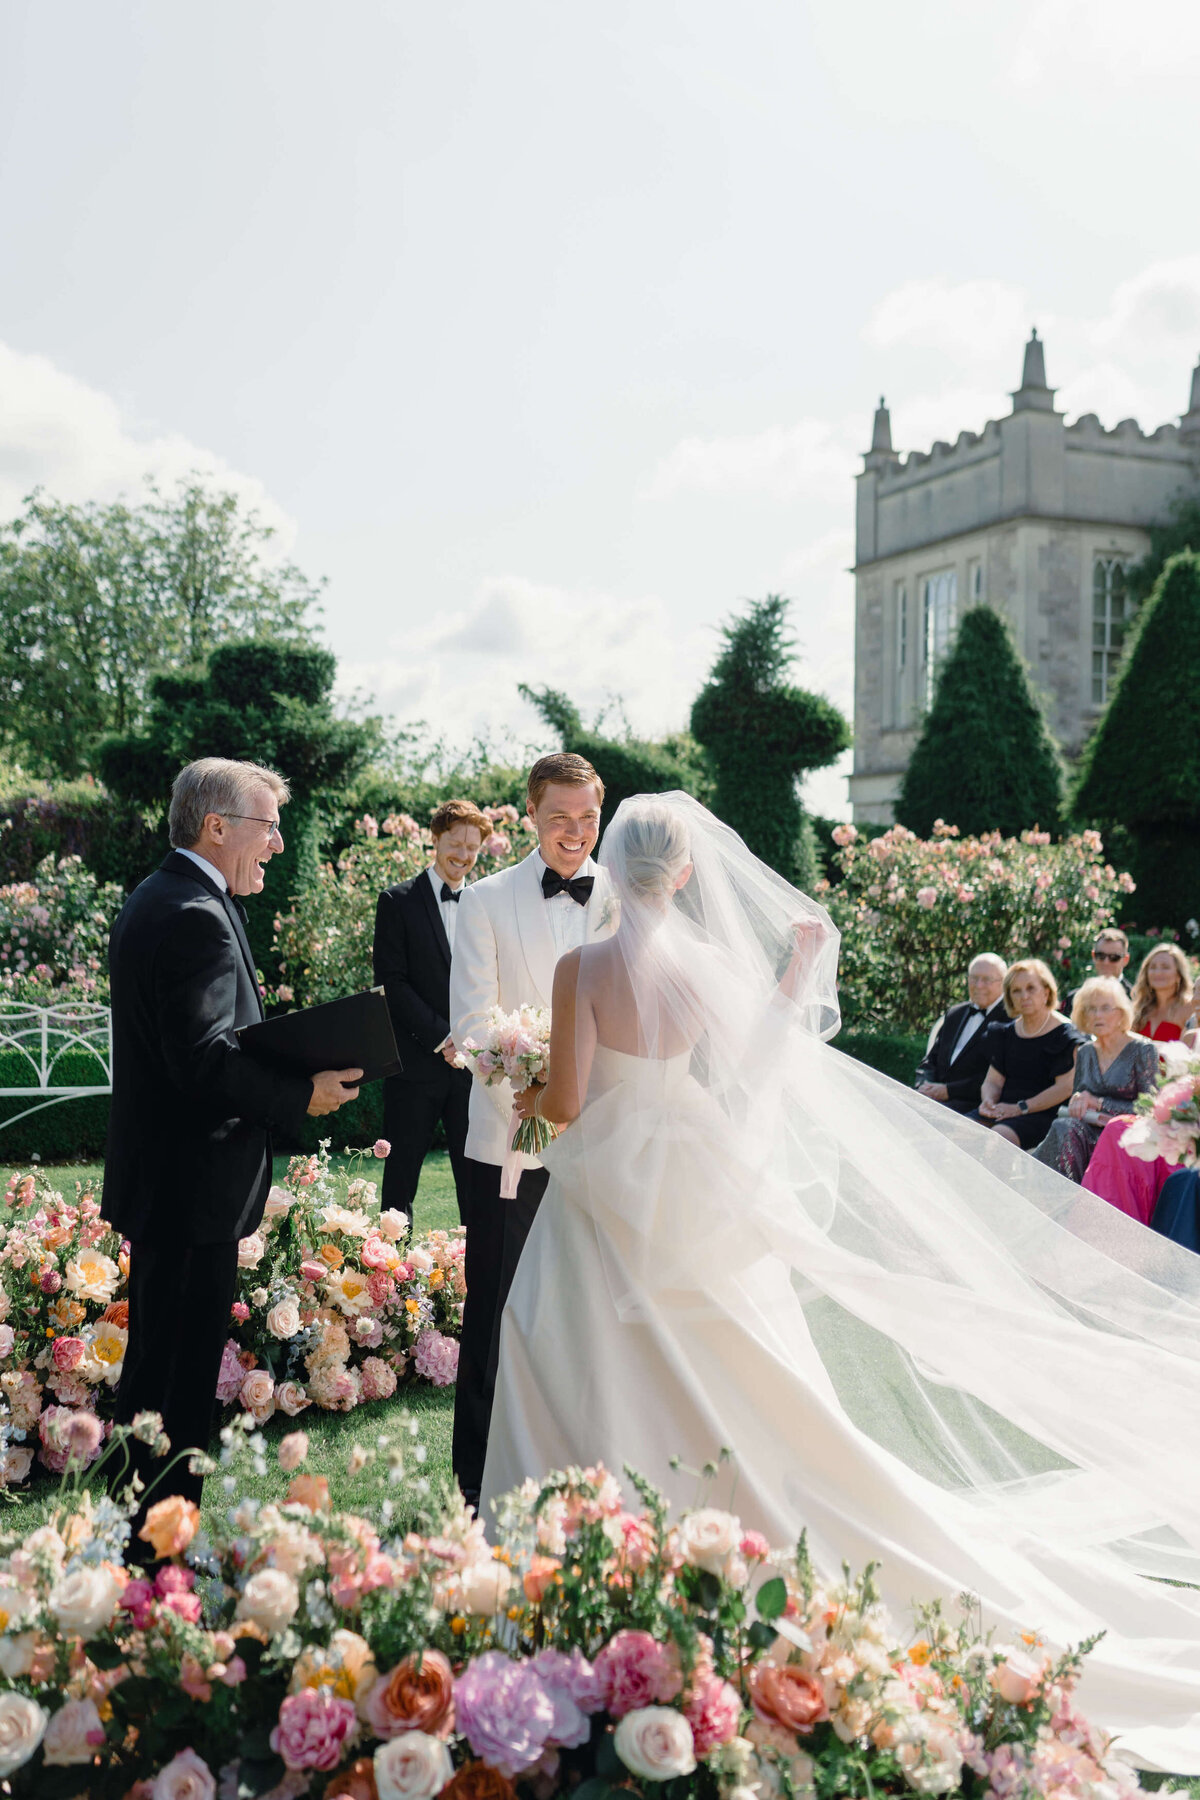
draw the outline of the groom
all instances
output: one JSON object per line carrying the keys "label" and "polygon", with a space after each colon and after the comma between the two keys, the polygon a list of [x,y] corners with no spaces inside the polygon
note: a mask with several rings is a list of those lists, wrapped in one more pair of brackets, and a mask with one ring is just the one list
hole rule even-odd
{"label": "groom", "polygon": [[[550,1006],[555,967],[561,956],[608,931],[601,895],[593,891],[603,879],[591,855],[598,839],[604,786],[592,765],[578,754],[556,753],[541,758],[528,773],[527,808],[539,845],[520,863],[466,888],[460,905],[450,986],[450,1016],[455,1044],[480,1033],[489,1007]],[[456,1391],[453,1439],[453,1469],[468,1504],[478,1504],[497,1363],[500,1320],[520,1255],[548,1180],[548,1173],[533,1157],[524,1157],[516,1199],[501,1199],[501,1168],[507,1149],[512,1093],[508,1082],[489,1088],[476,1077],[472,1083],[466,1151],[466,1297]]]}

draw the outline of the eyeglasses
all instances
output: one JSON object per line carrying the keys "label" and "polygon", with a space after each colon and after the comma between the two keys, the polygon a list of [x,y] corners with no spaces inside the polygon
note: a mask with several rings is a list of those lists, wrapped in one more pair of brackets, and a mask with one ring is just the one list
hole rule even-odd
{"label": "eyeglasses", "polygon": [[1093,960],[1115,963],[1120,963],[1123,959],[1123,952],[1108,952],[1098,949],[1093,951]]}
{"label": "eyeglasses", "polygon": [[255,822],[268,826],[268,837],[280,832],[281,821],[277,819],[266,819],[252,815],[239,815],[223,813],[222,817],[233,820],[239,820],[243,822]]}

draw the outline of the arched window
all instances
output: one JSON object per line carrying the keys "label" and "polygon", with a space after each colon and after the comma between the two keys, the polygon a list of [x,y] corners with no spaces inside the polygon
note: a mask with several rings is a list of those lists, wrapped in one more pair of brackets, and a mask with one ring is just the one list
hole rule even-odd
{"label": "arched window", "polygon": [[925,705],[931,704],[937,669],[949,646],[956,622],[957,602],[957,573],[952,569],[922,578],[923,619],[923,668]]}
{"label": "arched window", "polygon": [[1134,604],[1125,584],[1126,562],[1119,557],[1104,556],[1095,559],[1093,581],[1092,663],[1092,703],[1098,707],[1107,705],[1126,630],[1133,614]]}

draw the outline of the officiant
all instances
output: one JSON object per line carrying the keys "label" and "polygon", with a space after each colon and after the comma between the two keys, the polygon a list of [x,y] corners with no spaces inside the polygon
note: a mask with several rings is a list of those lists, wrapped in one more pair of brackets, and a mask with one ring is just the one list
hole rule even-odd
{"label": "officiant", "polygon": [[968,999],[948,1009],[934,1027],[916,1079],[917,1091],[959,1113],[970,1113],[978,1106],[989,1060],[985,1047],[988,1025],[1009,1022],[1003,999],[1003,982],[1008,969],[1003,959],[993,953],[981,953],[970,962],[967,975]]}
{"label": "officiant", "polygon": [[484,814],[469,800],[449,799],[432,816],[433,861],[420,875],[385,889],[377,903],[373,951],[374,981],[385,988],[403,1069],[384,1083],[384,1134],[392,1146],[384,1168],[382,1205],[411,1214],[423,1164],[439,1120],[443,1124],[461,1220],[465,1221],[465,1153],[471,1080],[470,1071],[455,1067],[456,1050],[450,1027],[450,973],[461,895],[492,827]]}

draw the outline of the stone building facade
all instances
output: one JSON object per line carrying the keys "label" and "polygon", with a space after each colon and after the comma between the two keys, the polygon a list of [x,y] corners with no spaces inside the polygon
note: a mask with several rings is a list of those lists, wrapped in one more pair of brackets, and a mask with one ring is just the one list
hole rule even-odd
{"label": "stone building facade", "polygon": [[1005,615],[1045,700],[1051,729],[1070,754],[1078,751],[1106,702],[1128,615],[1123,570],[1149,548],[1148,526],[1166,521],[1173,498],[1200,482],[1200,367],[1193,373],[1189,409],[1179,421],[1145,434],[1131,418],[1106,431],[1093,413],[1067,424],[1046,381],[1044,347],[1035,330],[1025,350],[1023,376],[1009,416],[904,458],[892,449],[889,414],[882,400],[857,486],[856,549],[855,745],[850,791],[856,821],[888,823],[940,660],[966,607],[987,603]]}

